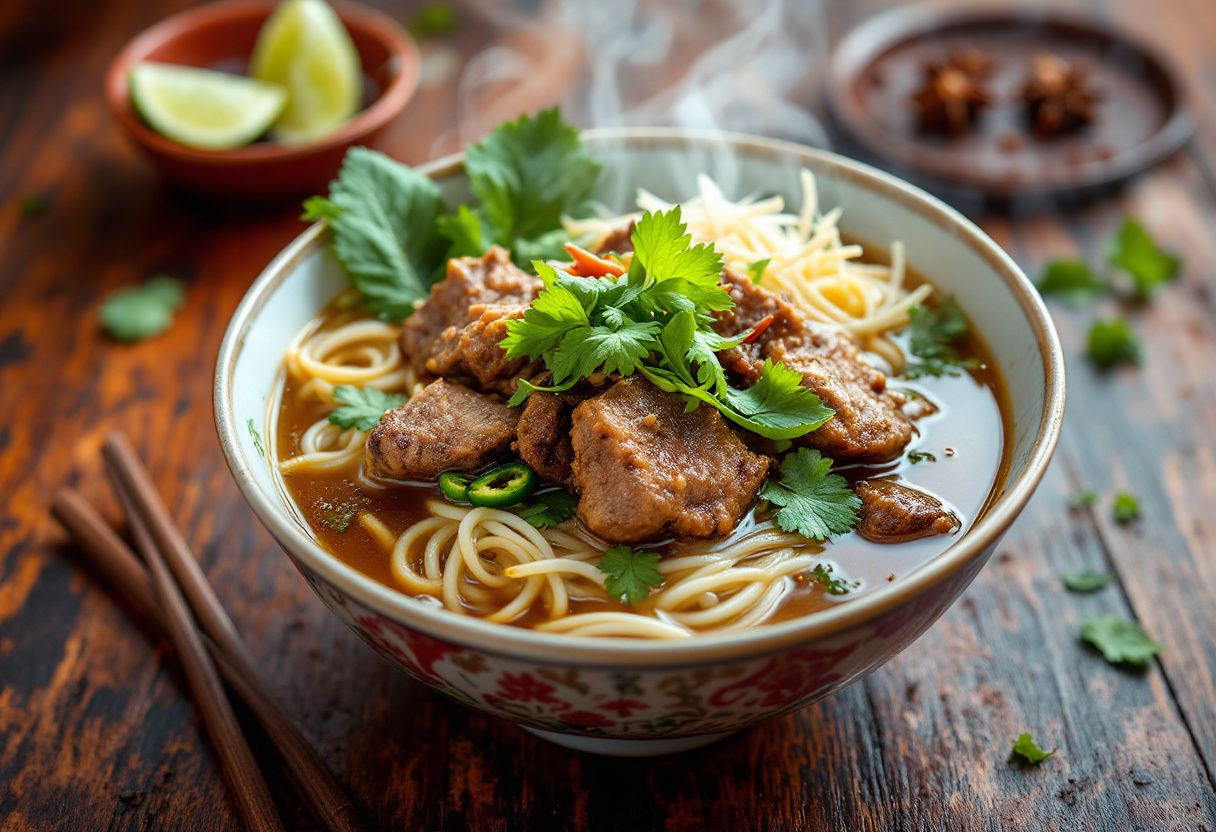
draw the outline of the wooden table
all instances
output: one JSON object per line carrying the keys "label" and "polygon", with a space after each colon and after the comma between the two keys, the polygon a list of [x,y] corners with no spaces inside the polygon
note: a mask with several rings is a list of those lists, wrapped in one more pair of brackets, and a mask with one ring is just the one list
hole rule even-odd
{"label": "wooden table", "polygon": [[[45,510],[52,489],[70,482],[114,511],[97,459],[100,436],[114,426],[132,433],[215,586],[288,706],[376,828],[411,829],[1140,829],[1216,829],[1216,272],[1216,5],[1202,0],[1064,2],[1138,31],[1173,55],[1190,81],[1201,132],[1190,147],[1116,195],[1056,213],[976,218],[1033,275],[1048,258],[1079,254],[1095,260],[1123,213],[1133,212],[1185,258],[1184,274],[1154,304],[1131,314],[1148,348],[1144,368],[1100,376],[1081,357],[1090,311],[1054,310],[1068,359],[1070,409],[1059,453],[1038,494],[981,577],[931,631],[880,671],[824,702],[680,758],[640,761],[601,759],[568,752],[441,698],[389,667],[324,610],[242,501],[219,454],[209,405],[213,361],[227,318],[262,265],[301,229],[295,205],[218,207],[172,193],[126,143],[102,105],[99,75],[126,37],[185,3],[118,0],[64,4],[10,0],[0,10],[0,425],[0,830],[231,829],[237,824],[211,749],[163,640],[131,618],[80,564]],[[121,347],[99,336],[95,311],[105,291],[162,272],[188,280],[189,302],[170,333],[142,344]],[[1159,660],[1141,674],[1118,671],[1077,643],[1078,620],[1101,611],[1135,617],[1166,647]],[[454,122],[454,84],[426,88],[386,144],[407,161],[422,161]],[[1113,523],[1107,501],[1090,511],[1069,512],[1065,497],[1081,487],[1137,492],[1145,516],[1132,527]],[[313,828],[263,737],[253,736],[290,827]],[[1116,572],[1119,584],[1087,597],[1066,593],[1058,576],[1083,567]],[[1025,729],[1059,752],[1035,769],[1009,762],[1010,740]],[[483,48],[493,35],[473,19],[448,41],[464,56]],[[45,210],[24,212],[22,201],[44,194]]]}

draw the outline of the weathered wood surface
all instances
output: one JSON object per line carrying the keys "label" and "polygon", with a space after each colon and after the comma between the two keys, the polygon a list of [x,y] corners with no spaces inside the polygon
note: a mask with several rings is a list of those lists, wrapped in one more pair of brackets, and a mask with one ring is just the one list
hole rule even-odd
{"label": "weathered wood surface", "polygon": [[[1090,313],[1055,310],[1070,369],[1070,404],[1060,453],[1039,493],[973,588],[925,637],[867,680],[818,705],[680,758],[622,762],[569,753],[435,696],[390,668],[326,613],[245,507],[222,461],[212,426],[209,379],[226,319],[256,272],[300,229],[294,206],[208,206],[167,191],[123,139],[104,111],[99,78],[108,60],[130,34],[187,3],[122,0],[57,6],[13,0],[0,6],[0,491],[0,829],[234,829],[237,824],[211,750],[164,644],[83,571],[44,508],[52,488],[70,481],[112,509],[96,453],[104,430],[119,425],[132,433],[221,596],[293,713],[376,828],[421,829],[1120,829],[1216,829],[1216,519],[1216,378],[1212,371],[1216,333],[1216,84],[1216,6],[1202,0],[1155,3],[1148,37],[1173,55],[1188,75],[1202,131],[1190,148],[1116,195],[1048,216],[978,217],[1032,274],[1050,257],[1079,253],[1095,258],[1124,211],[1134,211],[1187,259],[1184,275],[1152,306],[1131,314],[1149,349],[1145,369],[1099,376],[1080,357]],[[188,305],[171,331],[152,342],[121,348],[99,337],[93,315],[104,291],[164,271],[190,280]],[[1099,611],[1135,616],[1166,646],[1160,661],[1141,674],[1119,672],[1076,643],[1078,619]],[[389,150],[410,162],[428,158],[452,133],[455,100],[450,85],[427,89],[388,138]],[[1065,495],[1082,486],[1141,495],[1145,518],[1133,528],[1113,524],[1106,504],[1079,514],[1066,511]],[[253,738],[291,828],[312,828],[266,742]],[[1091,596],[1068,595],[1057,576],[1081,567],[1115,570],[1120,584]],[[1060,751],[1033,770],[1008,762],[1009,743],[1023,729]],[[1079,1],[1068,4],[1142,30],[1145,5],[1134,0]],[[487,46],[491,34],[474,20],[451,40],[466,55]],[[31,193],[47,195],[46,210],[24,217],[18,204]],[[836,15],[853,22],[875,1]],[[384,4],[403,16],[406,2]]]}

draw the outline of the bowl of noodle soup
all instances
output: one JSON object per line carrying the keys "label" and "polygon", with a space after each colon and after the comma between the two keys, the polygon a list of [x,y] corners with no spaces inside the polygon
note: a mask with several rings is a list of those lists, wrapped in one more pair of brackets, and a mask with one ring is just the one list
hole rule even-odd
{"label": "bowl of noodle soup", "polygon": [[[600,753],[646,755],[694,748],[749,724],[802,707],[879,667],[928,628],[977,574],[1037,484],[1054,450],[1063,408],[1063,367],[1056,335],[1033,287],[1008,256],[974,225],[943,203],[894,177],[831,153],[772,140],[670,129],[628,129],[585,132],[584,141],[605,165],[597,218],[567,221],[567,232],[592,246],[638,214],[679,203],[693,241],[713,243],[729,269],[756,269],[757,284],[784,297],[817,326],[839,333],[890,373],[901,368],[909,310],[943,293],[954,297],[978,333],[972,348],[987,369],[926,387],[952,404],[930,418],[909,447],[947,451],[951,465],[893,464],[939,497],[961,521],[950,536],[883,549],[857,539],[846,559],[830,546],[787,533],[762,512],[750,512],[730,536],[664,549],[661,587],[635,609],[605,599],[598,561],[608,545],[579,522],[542,529],[507,510],[448,503],[434,494],[381,496],[375,483],[360,483],[367,433],[325,419],[342,384],[370,387],[408,399],[423,388],[399,346],[400,327],[368,316],[351,303],[343,271],[328,251],[324,225],[311,226],[265,269],[236,311],[219,354],[215,391],[216,418],[224,453],[245,498],[328,608],[378,651],[419,680],[472,707],[492,712],[556,742]],[[457,205],[470,195],[460,156],[419,168],[438,183],[447,201]],[[843,597],[809,589],[824,573],[839,576]],[[350,500],[335,499],[339,482]]]}

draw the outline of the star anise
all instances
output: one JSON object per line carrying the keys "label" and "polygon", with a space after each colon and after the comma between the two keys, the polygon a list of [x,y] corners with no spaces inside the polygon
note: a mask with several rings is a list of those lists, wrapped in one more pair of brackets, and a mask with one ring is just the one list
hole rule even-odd
{"label": "star anise", "polygon": [[1043,53],[1033,57],[1029,76],[1022,90],[1022,96],[1026,104],[1026,112],[1034,132],[1041,137],[1048,138],[1077,130],[1095,121],[1095,105],[1100,96],[1090,83],[1084,66],[1068,62],[1055,54]]}
{"label": "star anise", "polygon": [[952,52],[945,60],[926,63],[924,67],[924,84],[912,97],[917,113],[919,126],[926,131],[958,136],[968,131],[977,119],[981,110],[990,103],[990,97],[982,82],[991,72],[993,62],[983,54],[973,49],[959,49]]}

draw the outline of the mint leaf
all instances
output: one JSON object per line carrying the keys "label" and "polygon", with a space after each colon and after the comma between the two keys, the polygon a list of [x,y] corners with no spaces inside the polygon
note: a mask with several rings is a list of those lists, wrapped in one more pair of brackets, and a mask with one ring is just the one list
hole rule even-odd
{"label": "mint leaf", "polygon": [[334,387],[333,398],[343,405],[330,413],[327,419],[332,423],[347,430],[352,428],[362,431],[369,431],[377,424],[385,413],[402,405],[407,400],[404,396],[385,392],[373,387],[359,388],[347,385]]}
{"label": "mint leaf", "polygon": [[1108,573],[1091,570],[1081,570],[1077,572],[1062,576],[1062,581],[1069,590],[1080,593],[1092,593],[1105,587],[1113,581],[1113,576]]}
{"label": "mint leaf", "polygon": [[1080,305],[1107,291],[1108,287],[1105,281],[1093,272],[1088,265],[1078,260],[1065,259],[1049,262],[1037,286],[1039,293],[1044,296],[1059,296],[1076,305]]}
{"label": "mint leaf", "polygon": [[782,458],[780,465],[780,480],[769,479],[761,489],[760,497],[779,507],[775,514],[776,523],[787,532],[795,532],[811,539],[823,541],[834,535],[849,531],[857,524],[861,501],[850,489],[846,480],[838,474],[830,473],[833,461],[822,456],[818,450],[802,448]]}
{"label": "mint leaf", "polygon": [[172,324],[174,313],[185,304],[185,288],[181,281],[170,277],[158,276],[142,284],[122,287],[109,294],[99,309],[99,318],[102,326],[109,335],[119,341],[130,342],[141,340],[160,334]]}
{"label": "mint leaf", "polygon": [[431,179],[376,151],[356,146],[346,154],[337,179],[331,183],[329,199],[325,203],[314,198],[305,203],[305,217],[327,219],[333,234],[333,250],[369,310],[386,320],[400,321],[412,313],[416,304],[427,296],[433,277],[438,274],[444,258],[444,239],[438,234],[437,220],[443,209],[438,187]]}
{"label": "mint leaf", "polygon": [[1034,741],[1030,733],[1023,733],[1018,736],[1013,745],[1011,754],[1022,757],[1029,764],[1038,764],[1052,756],[1056,750],[1046,751],[1039,747]]}
{"label": "mint leaf", "polygon": [[606,575],[605,587],[609,595],[631,605],[637,605],[649,595],[650,590],[663,584],[665,580],[657,568],[660,560],[660,554],[649,551],[636,551],[625,544],[606,550],[596,567]]}
{"label": "mint leaf", "polygon": [[552,251],[556,232],[560,233],[562,214],[576,211],[590,199],[600,174],[601,166],[583,146],[576,129],[562,120],[559,110],[555,108],[500,125],[490,136],[469,148],[466,154],[465,166],[473,192],[480,198],[482,211],[496,242],[511,250],[517,263],[524,265],[537,256],[536,242],[528,252],[528,242],[547,234],[552,236],[539,247],[546,252]]}
{"label": "mint leaf", "polygon": [[1105,370],[1110,369],[1120,364],[1138,364],[1142,359],[1142,348],[1139,340],[1128,323],[1119,317],[1094,322],[1089,331],[1087,341],[1087,357],[1099,368]]}
{"label": "mint leaf", "polygon": [[1112,615],[1102,615],[1086,619],[1082,622],[1080,634],[1082,640],[1096,648],[1110,664],[1124,664],[1142,668],[1162,650],[1161,646],[1150,638],[1137,622]]}
{"label": "mint leaf", "polygon": [[1177,256],[1160,248],[1145,228],[1135,218],[1125,217],[1121,227],[1113,241],[1108,259],[1111,265],[1124,271],[1132,279],[1135,295],[1147,300],[1162,285],[1176,278],[1182,264]]}

